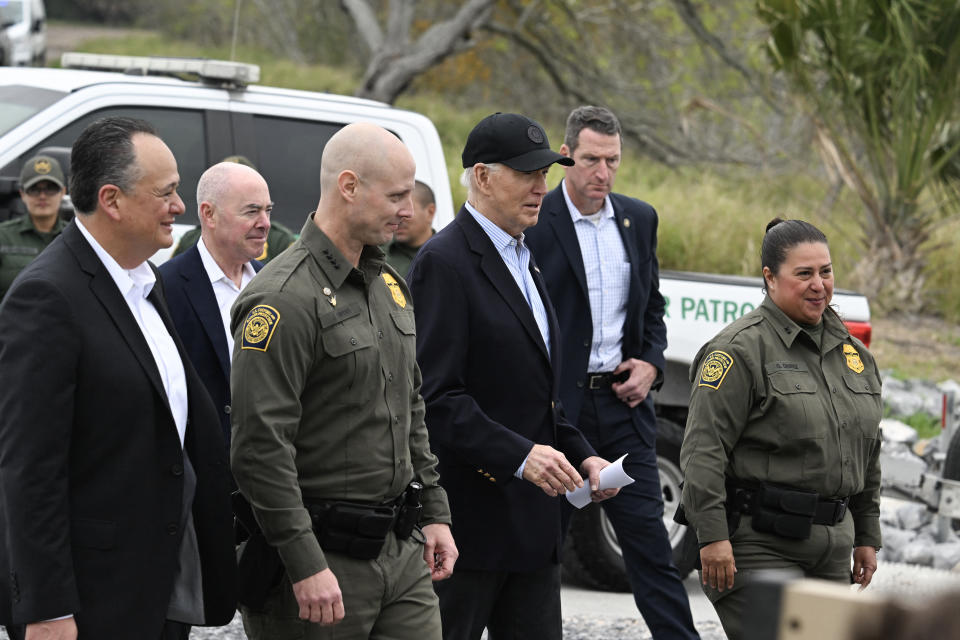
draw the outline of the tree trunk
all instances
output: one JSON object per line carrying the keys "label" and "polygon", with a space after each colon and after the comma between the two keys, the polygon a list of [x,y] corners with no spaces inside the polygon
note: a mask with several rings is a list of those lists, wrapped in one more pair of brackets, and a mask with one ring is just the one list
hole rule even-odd
{"label": "tree trunk", "polygon": [[392,104],[416,76],[439,63],[449,56],[472,46],[471,33],[488,21],[496,0],[469,0],[462,4],[454,16],[444,21],[435,23],[414,42],[410,42],[410,30],[413,20],[413,3],[409,0],[392,0],[386,30],[380,29],[368,4],[362,0],[341,0],[341,6],[354,21],[365,43],[372,52],[361,86],[355,92],[357,96]]}
{"label": "tree trunk", "polygon": [[874,311],[889,313],[895,312],[920,313],[927,307],[927,301],[924,296],[925,274],[925,260],[917,248],[905,248],[894,238],[884,235],[878,235],[869,239],[866,251],[848,278],[839,274],[844,287],[855,288],[867,296]]}

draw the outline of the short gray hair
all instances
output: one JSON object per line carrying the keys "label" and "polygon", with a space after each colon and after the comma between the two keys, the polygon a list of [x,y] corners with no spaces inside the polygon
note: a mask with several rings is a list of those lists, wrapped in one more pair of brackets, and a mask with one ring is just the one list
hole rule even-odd
{"label": "short gray hair", "polygon": [[[473,170],[475,165],[465,168],[460,178],[460,184],[467,188],[468,196],[476,190],[474,174]],[[498,171],[503,167],[502,163],[477,163],[482,164],[492,172]]]}
{"label": "short gray hair", "polygon": [[572,154],[578,146],[580,132],[586,128],[603,135],[616,135],[622,137],[622,129],[619,121],[615,114],[605,107],[593,106],[579,106],[569,114],[566,125],[564,143]]}

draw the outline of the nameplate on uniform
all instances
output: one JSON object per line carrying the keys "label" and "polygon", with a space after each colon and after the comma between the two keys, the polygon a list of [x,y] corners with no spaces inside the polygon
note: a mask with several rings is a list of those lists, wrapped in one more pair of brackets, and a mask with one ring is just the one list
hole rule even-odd
{"label": "nameplate on uniform", "polygon": [[248,313],[243,327],[241,349],[246,350],[257,350],[266,352],[269,346],[270,341],[280,319],[280,314],[276,309],[267,305],[257,305]]}
{"label": "nameplate on uniform", "polygon": [[716,350],[709,353],[706,357],[702,366],[698,386],[706,386],[714,389],[718,389],[722,383],[726,375],[735,362],[730,355],[722,351]]}

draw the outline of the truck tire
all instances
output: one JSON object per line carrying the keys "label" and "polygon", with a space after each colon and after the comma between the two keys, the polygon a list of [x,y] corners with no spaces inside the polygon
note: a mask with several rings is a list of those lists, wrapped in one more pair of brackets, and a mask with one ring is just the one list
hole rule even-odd
{"label": "truck tire", "polygon": [[[630,588],[620,547],[611,523],[600,505],[592,504],[573,513],[562,555],[564,576],[584,586],[600,590],[629,592]],[[657,445],[658,465],[664,501],[664,521],[673,551],[673,559],[682,579],[693,569],[698,553],[698,547],[695,534],[684,526],[673,522],[673,516],[680,501],[680,484],[682,480],[679,464],[679,450],[683,432],[681,426],[659,417],[657,421],[658,432]]]}

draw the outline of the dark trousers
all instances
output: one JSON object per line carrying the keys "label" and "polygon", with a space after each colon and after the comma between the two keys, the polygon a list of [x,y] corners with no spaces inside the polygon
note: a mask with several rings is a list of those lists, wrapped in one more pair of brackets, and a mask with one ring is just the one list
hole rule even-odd
{"label": "dark trousers", "polygon": [[600,456],[612,462],[627,452],[625,471],[636,481],[623,488],[617,496],[601,503],[614,528],[623,553],[627,575],[638,609],[656,640],[699,638],[691,614],[686,591],[672,560],[672,552],[667,532],[663,522],[663,502],[656,457],[656,421],[651,399],[632,410],[608,388],[586,391],[577,425]]}
{"label": "dark trousers", "polygon": [[450,579],[433,583],[439,599],[444,640],[479,640],[486,626],[489,640],[562,640],[562,623],[560,603],[560,565],[550,565],[543,569],[532,572],[500,572],[467,570],[456,568]]}
{"label": "dark trousers", "polygon": [[[190,633],[191,625],[167,620],[165,623],[160,635],[157,640],[188,640]],[[7,632],[11,640],[23,640],[25,636],[25,626],[10,626],[6,627]]]}

